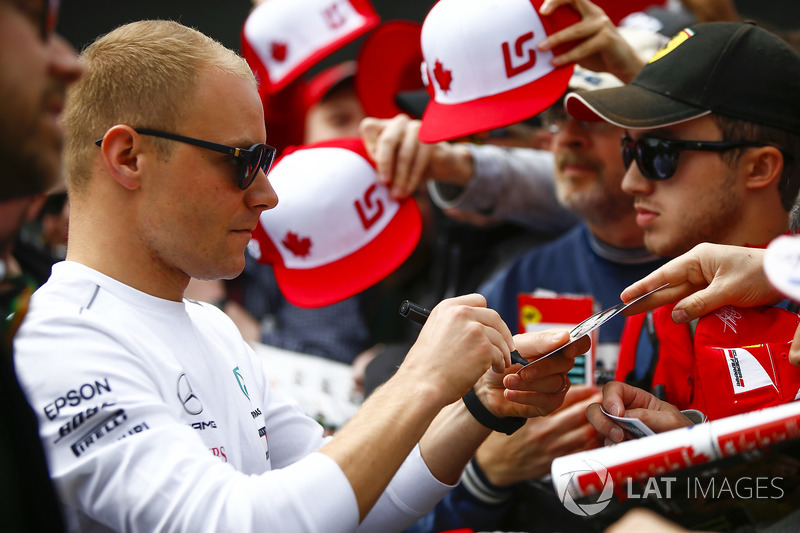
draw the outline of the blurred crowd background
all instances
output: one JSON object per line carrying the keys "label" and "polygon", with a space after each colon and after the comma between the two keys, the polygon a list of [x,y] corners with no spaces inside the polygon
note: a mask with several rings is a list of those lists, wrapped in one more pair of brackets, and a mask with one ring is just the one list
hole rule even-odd
{"label": "blurred crowd background", "polygon": [[[99,36],[124,23],[147,18],[172,19],[193,27],[213,37],[229,48],[239,50],[242,25],[253,5],[250,0],[201,1],[179,0],[143,0],[114,4],[101,0],[82,0],[78,2],[64,2],[60,10],[59,32],[79,50]],[[800,24],[800,20],[786,14],[797,11],[796,0],[734,0],[738,11],[745,18],[753,18],[777,29],[797,29]],[[435,1],[431,0],[373,0],[372,3],[382,20],[402,19],[422,22]],[[315,66],[312,72],[354,57],[362,41],[363,37],[339,50]]]}

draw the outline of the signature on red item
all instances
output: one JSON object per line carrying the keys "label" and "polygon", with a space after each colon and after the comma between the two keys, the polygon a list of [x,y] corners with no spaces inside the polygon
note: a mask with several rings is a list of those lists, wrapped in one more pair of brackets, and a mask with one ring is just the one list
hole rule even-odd
{"label": "signature on red item", "polygon": [[735,333],[737,332],[736,325],[737,327],[737,320],[743,316],[731,306],[724,306],[715,314],[723,323],[723,332],[727,331],[728,327]]}

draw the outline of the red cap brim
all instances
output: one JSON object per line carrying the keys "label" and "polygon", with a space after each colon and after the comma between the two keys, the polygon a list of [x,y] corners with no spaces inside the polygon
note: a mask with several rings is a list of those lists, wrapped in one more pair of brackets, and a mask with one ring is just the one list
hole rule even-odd
{"label": "red cap brim", "polygon": [[358,67],[354,82],[356,93],[367,115],[378,118],[391,118],[404,111],[395,103],[395,96],[400,92],[422,88],[423,84],[420,69],[422,54],[420,47],[421,24],[408,21],[395,20],[381,24],[363,42],[357,60]]}
{"label": "red cap brim", "polygon": [[458,104],[441,104],[432,99],[428,104],[423,116],[419,136],[420,142],[431,143],[456,139],[476,133],[506,126],[516,123],[536,115],[556,103],[566,90],[574,69],[574,64],[552,71],[534,82],[505,92]]}
{"label": "red cap brim", "polygon": [[276,280],[283,294],[289,302],[299,307],[312,308],[330,305],[359,293],[380,281],[400,266],[410,255],[420,239],[422,228],[421,216],[415,200],[409,197],[402,204],[394,218],[381,234],[367,245],[352,254],[332,263],[311,269],[287,269],[278,263],[273,264]]}

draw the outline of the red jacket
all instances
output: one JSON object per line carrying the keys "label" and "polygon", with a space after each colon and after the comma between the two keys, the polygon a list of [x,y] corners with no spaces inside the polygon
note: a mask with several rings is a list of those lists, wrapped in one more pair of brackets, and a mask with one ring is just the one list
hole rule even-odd
{"label": "red jacket", "polygon": [[616,379],[630,383],[650,391],[681,409],[700,409],[711,419],[724,417],[795,400],[800,390],[800,368],[789,364],[788,351],[800,318],[799,314],[777,307],[739,308],[726,306],[689,324],[678,325],[671,320],[672,304],[644,314],[629,317],[622,334]]}

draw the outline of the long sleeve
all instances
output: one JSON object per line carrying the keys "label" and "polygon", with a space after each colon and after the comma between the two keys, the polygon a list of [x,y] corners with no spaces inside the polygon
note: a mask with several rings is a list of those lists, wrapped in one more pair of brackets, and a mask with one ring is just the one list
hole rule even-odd
{"label": "long sleeve", "polygon": [[[242,339],[233,323],[213,306],[188,301],[174,302],[156,299],[68,261],[54,269],[54,278],[33,297],[30,312],[15,342],[19,379],[39,421],[41,437],[53,479],[72,529],[83,531],[310,531],[341,532],[357,530],[359,515],[354,491],[340,467],[330,457],[317,452],[327,441],[319,424],[302,413],[297,405],[271,389],[263,363]],[[435,480],[416,451],[410,455],[368,517],[364,531],[404,527],[428,511],[449,488]],[[91,279],[72,279],[76,271]]]}
{"label": "long sleeve", "polygon": [[443,209],[452,208],[477,212],[484,215],[501,218],[539,232],[550,233],[560,233],[578,223],[578,218],[557,201],[554,182],[554,155],[548,151],[519,148],[508,149],[495,146],[466,144],[473,158],[474,169],[473,176],[465,188],[433,181],[429,181],[429,191],[434,202]]}

